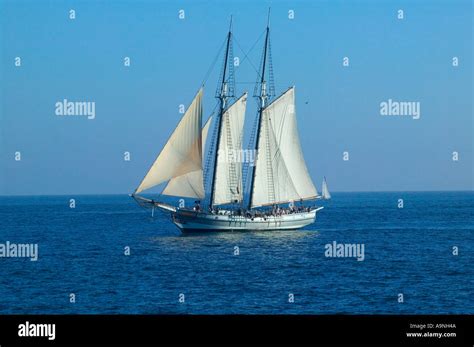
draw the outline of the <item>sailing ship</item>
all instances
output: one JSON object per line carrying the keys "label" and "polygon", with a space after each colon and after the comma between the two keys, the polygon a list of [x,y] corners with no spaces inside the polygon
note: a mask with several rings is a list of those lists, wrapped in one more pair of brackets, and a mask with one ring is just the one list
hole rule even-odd
{"label": "sailing ship", "polygon": [[329,192],[327,184],[326,177],[323,178],[322,187],[322,191],[321,195],[322,199],[326,199],[327,200],[331,199],[331,196]]}
{"label": "sailing ship", "polygon": [[[270,48],[270,29],[267,21],[261,65],[254,92],[259,106],[250,142],[255,154],[255,161],[242,163],[242,145],[248,93],[244,93],[238,98],[234,97],[235,84],[232,54],[232,20],[226,38],[224,60],[216,96],[218,100],[218,111],[216,115],[211,115],[202,128],[204,87],[200,88],[164,147],[139,185],[131,196],[142,206],[169,212],[172,221],[182,232],[287,230],[299,229],[314,222],[322,206],[307,205],[307,202],[322,198],[318,193],[308,172],[301,147],[297,128],[295,102],[295,86],[291,87],[275,98]],[[167,182],[160,195],[197,199],[193,207],[173,206],[160,198],[153,199],[143,196],[142,192]],[[204,151],[211,124],[215,127],[207,159]],[[328,196],[327,186],[323,184],[323,192]]]}

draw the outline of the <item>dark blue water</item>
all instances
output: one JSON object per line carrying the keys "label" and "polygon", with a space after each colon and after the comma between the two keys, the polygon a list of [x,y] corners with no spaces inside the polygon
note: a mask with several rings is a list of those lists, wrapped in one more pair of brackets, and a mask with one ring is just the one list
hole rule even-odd
{"label": "dark blue water", "polygon": [[[300,231],[240,233],[182,236],[165,215],[156,212],[154,219],[140,208],[127,196],[76,196],[76,209],[69,209],[69,197],[0,197],[0,242],[39,243],[39,259],[35,262],[22,258],[0,258],[0,313],[143,313],[148,314],[171,313],[253,313],[268,314],[392,313],[401,314],[434,313],[474,313],[474,192],[438,192],[429,193],[336,193],[320,214],[316,223]],[[325,258],[325,244],[333,242],[365,244],[365,258],[362,262],[352,258]],[[398,198],[404,198],[404,209],[397,209]],[[69,293],[76,293],[76,303],[69,303]],[[124,246],[131,247],[131,256],[124,256]],[[452,246],[459,246],[459,256],[452,255]],[[179,293],[185,293],[185,303],[178,303]],[[288,293],[294,293],[295,303],[288,303]],[[398,293],[404,293],[404,303],[398,303]],[[240,255],[234,256],[234,246],[239,246]]]}

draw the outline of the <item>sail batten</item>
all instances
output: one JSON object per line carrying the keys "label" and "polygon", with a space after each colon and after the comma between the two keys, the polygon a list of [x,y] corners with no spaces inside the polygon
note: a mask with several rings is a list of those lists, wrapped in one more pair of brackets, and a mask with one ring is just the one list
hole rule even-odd
{"label": "sail batten", "polygon": [[[202,117],[202,103],[203,87],[198,92],[194,99],[160,153],[136,190],[135,194],[154,187],[162,183],[177,177],[196,172],[196,174],[190,174],[198,176],[200,170],[202,173],[202,137],[201,133]],[[204,191],[201,178],[200,186],[197,188],[196,193],[200,190]],[[191,197],[200,197],[196,194],[191,194]]]}
{"label": "sail batten", "polygon": [[294,95],[294,86],[285,92],[262,110],[261,115],[261,125],[259,135],[259,145],[257,152],[255,175],[253,182],[251,207],[257,207],[293,201],[312,199],[319,195],[309,175],[303,155],[299,139],[296,118]]}
{"label": "sail batten", "polygon": [[246,109],[247,93],[244,93],[235,103],[228,107],[226,111],[222,114],[222,118],[220,123],[221,129],[221,134],[217,149],[217,161],[212,205],[220,205],[241,202],[243,198],[242,175],[242,163],[240,159],[243,137],[243,129]]}

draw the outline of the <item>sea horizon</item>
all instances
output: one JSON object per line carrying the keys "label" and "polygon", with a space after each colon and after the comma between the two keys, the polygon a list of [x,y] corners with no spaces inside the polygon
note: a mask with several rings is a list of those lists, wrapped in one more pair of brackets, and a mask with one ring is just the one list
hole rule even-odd
{"label": "sea horizon", "polygon": [[[331,194],[346,193],[449,193],[453,193],[474,192],[474,189],[466,190],[461,190],[385,190],[369,191],[365,190],[357,191],[343,191],[331,190]],[[68,197],[75,196],[121,196],[125,195],[130,196],[133,192],[127,193],[71,193],[49,194],[22,194],[4,195],[0,194],[0,197],[38,197],[43,196],[47,197],[62,196]],[[150,196],[157,196],[163,194],[157,193],[146,193],[144,194],[139,194],[137,195]]]}

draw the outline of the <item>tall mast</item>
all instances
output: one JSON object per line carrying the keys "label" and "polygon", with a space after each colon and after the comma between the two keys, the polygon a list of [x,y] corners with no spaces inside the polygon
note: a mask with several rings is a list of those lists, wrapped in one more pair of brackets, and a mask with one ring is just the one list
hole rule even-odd
{"label": "tall mast", "polygon": [[212,209],[214,199],[216,179],[216,173],[218,157],[219,148],[218,147],[220,142],[222,117],[226,107],[227,98],[231,96],[228,92],[228,85],[227,81],[229,53],[231,48],[232,28],[232,15],[230,21],[229,31],[227,36],[226,49],[223,68],[222,78],[220,88],[216,96],[220,101],[220,106],[219,113],[216,120],[217,132],[216,145],[215,149],[214,164],[212,182],[211,189],[210,206]]}
{"label": "tall mast", "polygon": [[[258,151],[260,139],[261,121],[263,111],[267,103],[268,97],[266,85],[265,74],[269,41],[269,27],[270,11],[269,7],[268,14],[266,32],[264,50],[263,55],[261,75],[260,84],[260,90],[258,95],[254,95],[259,98],[259,108],[257,117],[258,117],[256,137],[256,141],[255,150],[256,156],[258,156]],[[254,184],[255,182],[256,165],[254,165],[252,171],[252,177],[250,189],[250,194],[248,207],[250,210],[253,197]]]}

